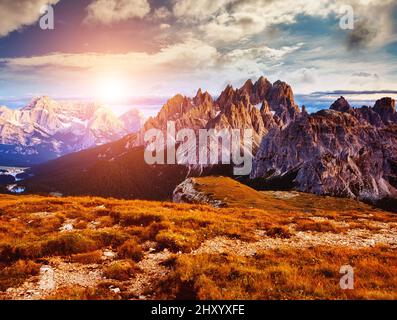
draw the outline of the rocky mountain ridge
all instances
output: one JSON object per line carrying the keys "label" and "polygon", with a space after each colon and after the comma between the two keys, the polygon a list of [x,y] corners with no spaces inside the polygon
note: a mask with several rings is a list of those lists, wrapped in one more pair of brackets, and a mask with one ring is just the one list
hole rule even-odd
{"label": "rocky mountain ridge", "polygon": [[140,130],[143,119],[139,111],[131,111],[118,118],[110,109],[95,103],[71,102],[57,102],[48,97],[44,96],[35,99],[24,108],[17,110],[10,109],[6,107],[0,107],[0,152],[2,165],[28,165],[52,159],[68,153],[74,152],[120,139],[127,134]]}
{"label": "rocky mountain ridge", "polygon": [[199,89],[195,97],[189,98],[179,94],[168,100],[156,117],[148,119],[138,136],[138,144],[144,144],[144,133],[151,128],[159,129],[165,132],[168,121],[175,121],[177,130],[187,128],[196,130],[203,129],[253,129],[254,137],[253,145],[254,151],[258,148],[263,136],[271,129],[275,127],[281,127],[292,121],[300,115],[300,110],[294,100],[293,92],[290,86],[284,82],[278,81],[273,84],[264,77],[260,77],[255,83],[248,79],[241,88],[234,89],[230,84],[225,88],[216,100],[210,94]]}
{"label": "rocky mountain ridge", "polygon": [[300,117],[282,129],[271,131],[263,140],[255,158],[251,175],[251,179],[261,179],[263,185],[282,180],[290,187],[300,191],[318,194],[348,197],[374,201],[389,197],[393,198],[397,197],[397,125],[394,99],[384,98],[376,102],[374,107],[352,108],[342,96],[332,105],[330,110],[322,110],[314,114]]}
{"label": "rocky mountain ridge", "polygon": [[[262,77],[254,83],[249,79],[239,90],[228,85],[216,100],[210,94],[199,89],[195,97],[190,98],[177,94],[165,104],[156,117],[149,119],[137,134],[131,134],[118,141],[89,151],[89,161],[85,161],[88,153],[82,152],[51,162],[52,174],[48,174],[48,165],[37,166],[33,171],[36,176],[30,183],[29,188],[37,190],[35,182],[40,181],[42,186],[51,185],[51,190],[69,194],[70,188],[82,173],[92,172],[109,175],[109,166],[118,176],[107,177],[113,187],[110,195],[128,197],[131,193],[123,191],[127,177],[135,177],[140,167],[144,172],[139,172],[139,176],[147,176],[153,167],[143,165],[144,133],[151,128],[156,128],[166,132],[168,121],[175,121],[176,129],[189,128],[197,132],[200,129],[241,129],[248,128],[254,130],[254,161],[249,179],[243,180],[259,189],[286,189],[325,195],[348,197],[375,202],[385,198],[397,199],[397,128],[395,102],[390,98],[379,99],[373,107],[352,108],[345,98],[341,97],[328,109],[310,115],[303,106],[302,110],[296,105],[291,87],[286,83],[279,81],[272,83]],[[189,177],[203,174],[203,168],[199,171],[184,168],[180,166],[177,177],[178,183]],[[133,187],[146,191],[138,193],[141,198],[153,198],[152,194],[145,195],[153,189],[147,186],[153,182],[142,179]],[[110,193],[87,184],[84,188],[84,193],[88,194],[95,189],[95,194],[106,195]],[[158,179],[163,177],[173,170],[172,165],[160,165]],[[62,184],[52,179],[56,172],[62,172]],[[228,176],[232,175],[230,167],[220,169],[221,174]],[[63,169],[66,163],[73,163],[73,174]],[[168,191],[172,189],[172,183],[166,186]],[[167,190],[162,196],[172,196]],[[214,174],[214,170],[208,170],[207,173]]]}

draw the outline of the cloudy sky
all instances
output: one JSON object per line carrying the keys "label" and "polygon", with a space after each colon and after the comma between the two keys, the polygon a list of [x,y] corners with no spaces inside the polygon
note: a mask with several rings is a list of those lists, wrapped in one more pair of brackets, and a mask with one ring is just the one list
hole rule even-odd
{"label": "cloudy sky", "polygon": [[[325,105],[336,96],[344,94],[352,100],[368,103],[380,96],[397,96],[397,0],[78,0],[0,0],[0,103],[15,107],[35,96],[45,94],[58,99],[87,99],[122,98],[125,103],[155,105],[177,92],[193,96],[199,86],[216,96],[228,83],[238,87],[248,78],[255,79],[264,74],[270,81],[282,80],[291,84],[299,102],[307,104],[311,107]],[[46,3],[54,7],[55,30],[42,30],[38,23],[43,14],[40,10]],[[354,30],[345,30],[340,27],[340,20],[346,16],[346,5],[354,9]]]}

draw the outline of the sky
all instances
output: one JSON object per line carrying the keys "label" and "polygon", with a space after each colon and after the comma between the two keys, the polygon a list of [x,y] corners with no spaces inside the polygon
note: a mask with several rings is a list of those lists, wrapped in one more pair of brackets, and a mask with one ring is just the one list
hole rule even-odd
{"label": "sky", "polygon": [[[47,95],[59,100],[94,100],[107,102],[117,108],[140,107],[150,113],[176,93],[193,96],[199,87],[217,96],[226,85],[240,86],[249,78],[254,80],[263,75],[273,82],[280,79],[292,85],[298,103],[307,105],[312,110],[326,107],[339,96],[344,95],[355,105],[372,104],[377,98],[385,96],[397,97],[397,0],[94,0],[0,0],[0,104],[20,108],[34,96]],[[43,30],[39,25],[46,12],[40,10],[46,5],[51,5],[54,13],[54,30]],[[348,13],[354,17],[352,29],[340,28]]]}

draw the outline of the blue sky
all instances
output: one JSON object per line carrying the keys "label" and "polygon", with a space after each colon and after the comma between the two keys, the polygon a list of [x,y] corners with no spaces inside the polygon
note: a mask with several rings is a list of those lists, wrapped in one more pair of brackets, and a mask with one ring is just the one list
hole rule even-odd
{"label": "blue sky", "polygon": [[[330,102],[343,94],[355,105],[370,104],[382,95],[397,97],[397,74],[396,70],[397,44],[397,0],[150,0],[1,0],[0,6],[0,103],[13,107],[21,106],[34,96],[47,95],[57,99],[103,99],[106,92],[109,102],[116,104],[154,107],[177,92],[192,96],[201,87],[216,96],[228,83],[238,87],[248,78],[255,79],[264,74],[270,81],[283,80],[292,86],[300,104],[305,104],[313,110],[329,106]],[[53,5],[55,17],[55,30],[41,30],[39,26],[40,8],[47,4]],[[346,13],[344,9],[347,4],[354,10],[354,30],[341,30],[339,23]],[[112,96],[119,101],[111,101]]]}

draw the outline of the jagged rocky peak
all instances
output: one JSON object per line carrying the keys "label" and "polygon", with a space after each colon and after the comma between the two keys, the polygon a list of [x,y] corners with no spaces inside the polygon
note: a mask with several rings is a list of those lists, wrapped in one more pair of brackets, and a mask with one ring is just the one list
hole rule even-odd
{"label": "jagged rocky peak", "polygon": [[291,87],[287,83],[277,80],[273,85],[267,97],[270,107],[282,121],[286,124],[295,119],[299,114],[300,110],[294,99],[294,95]]}
{"label": "jagged rocky peak", "polygon": [[331,106],[330,109],[341,112],[352,112],[353,110],[353,109],[348,102],[342,95],[341,97],[334,102]]}
{"label": "jagged rocky peak", "polygon": [[379,100],[377,100],[374,106],[373,110],[377,113],[378,113],[382,120],[385,124],[393,123],[397,123],[397,116],[395,104],[395,100],[389,97],[386,97]]}
{"label": "jagged rocky peak", "polygon": [[[143,131],[152,128],[165,129],[167,121],[176,121],[176,128],[190,128],[195,130],[202,128],[214,128],[218,129],[229,128],[239,129],[248,128],[254,130],[254,148],[258,147],[260,142],[270,129],[277,127],[282,127],[297,117],[300,112],[299,107],[295,104],[294,97],[291,87],[284,82],[278,81],[272,84],[264,77],[260,77],[255,83],[250,79],[246,81],[242,87],[238,89],[234,89],[232,85],[227,85],[215,102],[210,94],[199,89],[195,97],[191,99],[178,95],[175,96],[166,103],[156,117],[146,122]],[[139,136],[138,143],[143,143],[142,131]]]}
{"label": "jagged rocky peak", "polygon": [[196,106],[204,104],[212,104],[213,102],[212,96],[206,91],[203,94],[201,87],[197,92],[196,96],[193,99],[193,101]]}
{"label": "jagged rocky peak", "polygon": [[250,98],[250,102],[254,105],[261,103],[265,100],[266,100],[272,88],[272,85],[265,77],[261,76],[255,83],[250,79],[246,81],[244,85],[239,89],[237,91],[237,95],[241,98],[245,97],[243,96],[247,96]]}
{"label": "jagged rocky peak", "polygon": [[395,100],[389,97],[386,97],[379,100],[377,100],[374,106],[374,110],[378,112],[383,112],[381,111],[392,113],[396,113]]}
{"label": "jagged rocky peak", "polygon": [[192,104],[190,100],[190,99],[180,94],[177,94],[167,101],[160,111],[157,117],[160,121],[164,121],[171,120],[185,113],[194,106]]}
{"label": "jagged rocky peak", "polygon": [[226,108],[224,107],[232,103],[234,99],[236,91],[234,89],[232,85],[227,85],[225,89],[222,92],[216,102],[221,108],[222,109]]}
{"label": "jagged rocky peak", "polygon": [[246,102],[247,100],[251,102],[251,98],[255,95],[254,90],[254,85],[251,79],[248,79],[241,88],[237,90],[237,92],[236,96],[234,100],[240,100],[244,99]]}
{"label": "jagged rocky peak", "polygon": [[262,97],[266,97],[269,91],[271,90],[272,86],[271,82],[266,78],[263,76],[261,76],[254,85],[254,89],[258,96]]}
{"label": "jagged rocky peak", "polygon": [[300,111],[294,100],[294,95],[291,87],[286,83],[281,81],[277,81],[273,84],[268,81],[263,75],[254,84],[251,79],[247,80],[241,88],[234,90],[232,86],[228,85],[222,92],[217,101],[221,108],[222,109],[232,103],[237,104],[241,101],[247,101],[248,96],[250,104],[255,105],[261,104],[265,101],[267,101],[272,111],[275,111],[278,116],[283,116],[289,120],[295,117]]}
{"label": "jagged rocky peak", "polygon": [[34,109],[53,109],[54,107],[58,107],[58,103],[52,99],[48,96],[41,96],[39,97],[33,98],[31,102],[26,106],[23,109],[22,107],[22,111],[28,111]]}
{"label": "jagged rocky peak", "polygon": [[273,85],[268,97],[268,101],[269,101],[272,107],[277,108],[281,105],[287,107],[296,107],[297,111],[299,111],[299,109],[295,103],[294,99],[294,95],[291,87],[286,83],[279,80],[273,84]]}
{"label": "jagged rocky peak", "polygon": [[243,92],[249,95],[252,93],[254,85],[251,79],[248,79],[244,84],[239,90],[241,92]]}

